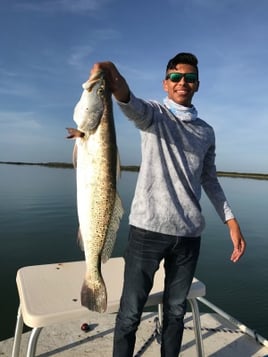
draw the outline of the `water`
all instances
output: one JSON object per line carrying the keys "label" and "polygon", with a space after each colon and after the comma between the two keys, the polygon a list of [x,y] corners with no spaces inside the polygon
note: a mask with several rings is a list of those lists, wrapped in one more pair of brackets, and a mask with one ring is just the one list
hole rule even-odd
{"label": "water", "polygon": [[[75,179],[75,171],[70,169],[60,169],[32,166],[0,165],[1,186],[0,191],[0,278],[1,283],[0,306],[0,340],[13,336],[19,300],[16,287],[16,272],[21,266],[79,260],[84,259],[76,240],[77,230]],[[207,225],[202,238],[201,253],[196,276],[207,284],[207,299],[265,337],[268,337],[268,267],[267,260],[268,246],[267,233],[268,181],[261,181],[244,179],[222,178],[220,180],[239,221],[247,241],[247,253],[239,263],[234,264],[229,261],[232,246],[227,229],[221,222],[204,194],[202,200],[203,212],[206,218]],[[127,240],[129,206],[133,196],[137,173],[123,172],[119,185],[119,189],[125,208],[125,213],[119,232],[113,255],[118,257],[123,254]]]}

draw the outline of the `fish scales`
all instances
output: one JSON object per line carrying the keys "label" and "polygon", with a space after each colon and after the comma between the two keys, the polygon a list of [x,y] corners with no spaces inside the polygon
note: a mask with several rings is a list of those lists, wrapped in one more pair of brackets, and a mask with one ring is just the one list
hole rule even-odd
{"label": "fish scales", "polygon": [[81,290],[81,303],[92,311],[104,312],[107,307],[107,293],[101,272],[101,263],[106,261],[112,252],[112,250],[123,212],[122,204],[117,192],[116,187],[118,164],[118,159],[115,129],[113,115],[111,94],[106,85],[104,76],[100,73],[97,77],[86,83],[80,100],[74,109],[74,120],[78,124],[77,131],[81,137],[77,138],[74,151],[75,155],[77,183],[77,207],[80,235],[85,254],[86,268],[85,278]]}

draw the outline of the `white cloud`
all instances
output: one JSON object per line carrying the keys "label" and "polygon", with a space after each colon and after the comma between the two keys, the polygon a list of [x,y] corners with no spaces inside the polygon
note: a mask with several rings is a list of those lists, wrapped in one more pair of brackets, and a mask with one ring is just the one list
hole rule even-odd
{"label": "white cloud", "polygon": [[32,87],[25,83],[17,82],[16,81],[10,82],[3,82],[2,80],[0,88],[0,94],[4,95],[15,96],[26,97],[30,96],[34,94],[34,91]]}
{"label": "white cloud", "polygon": [[13,112],[4,111],[0,112],[0,119],[1,131],[8,132],[10,133],[16,131],[21,133],[22,129],[25,131],[40,129],[42,126],[39,118],[37,118],[36,113],[30,111],[28,112]]}
{"label": "white cloud", "polygon": [[24,10],[33,11],[47,13],[64,12],[86,14],[93,12],[93,13],[99,10],[104,6],[112,0],[52,0],[44,0],[42,1],[27,1],[23,3],[17,3],[17,8],[24,9]]}
{"label": "white cloud", "polygon": [[95,50],[90,46],[85,46],[87,45],[83,46],[78,46],[72,49],[72,53],[70,55],[68,60],[67,61],[68,64],[75,67],[81,67],[84,65],[84,61],[89,58],[90,54]]}
{"label": "white cloud", "polygon": [[86,64],[88,67],[88,60],[93,53],[99,53],[100,48],[104,46],[103,44],[115,40],[120,39],[121,35],[118,31],[110,28],[104,29],[96,29],[91,31],[90,39],[87,38],[87,34],[81,35],[80,39],[80,43],[88,43],[85,45],[79,45],[72,47],[71,52],[67,61],[69,65],[77,67],[81,67],[83,68]]}

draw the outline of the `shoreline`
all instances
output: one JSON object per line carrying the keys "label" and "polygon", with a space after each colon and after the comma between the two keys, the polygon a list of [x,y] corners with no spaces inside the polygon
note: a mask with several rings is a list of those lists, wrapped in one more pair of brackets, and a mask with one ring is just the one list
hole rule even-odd
{"label": "shoreline", "polygon": [[[73,169],[73,164],[71,163],[59,162],[38,162],[34,163],[30,162],[22,162],[4,161],[0,161],[0,164],[15,165],[39,166],[43,166],[52,168],[56,168]],[[253,173],[235,172],[217,171],[217,175],[220,177],[244,178],[251,179],[264,180],[268,180],[268,174],[258,173]],[[121,165],[121,170],[123,171],[138,172],[139,170],[139,166],[133,165]]]}

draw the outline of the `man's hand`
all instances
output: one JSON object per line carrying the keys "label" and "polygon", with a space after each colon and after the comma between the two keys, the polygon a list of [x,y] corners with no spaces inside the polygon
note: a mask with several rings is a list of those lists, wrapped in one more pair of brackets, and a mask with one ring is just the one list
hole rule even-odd
{"label": "man's hand", "polygon": [[235,263],[236,262],[242,257],[245,251],[246,247],[246,243],[239,226],[238,222],[234,219],[229,219],[226,223],[229,229],[230,236],[233,243],[234,248],[230,260]]}

